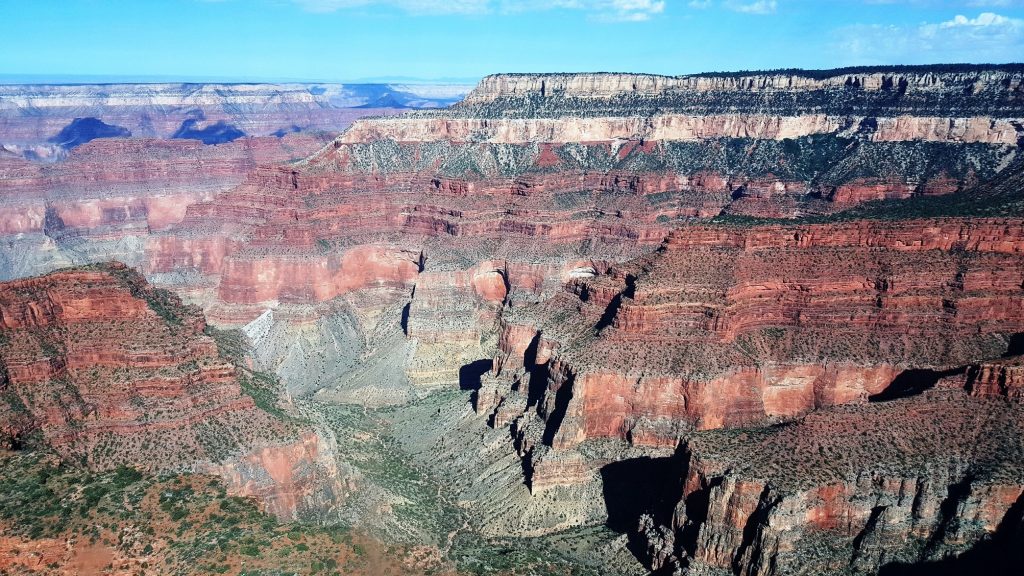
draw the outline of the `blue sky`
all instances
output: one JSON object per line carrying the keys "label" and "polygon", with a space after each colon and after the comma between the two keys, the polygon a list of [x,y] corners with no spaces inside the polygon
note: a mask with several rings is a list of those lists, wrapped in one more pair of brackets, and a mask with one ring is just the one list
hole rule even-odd
{"label": "blue sky", "polygon": [[861,64],[1024,61],[1024,0],[318,0],[0,0],[0,75],[51,78],[286,80],[345,81],[394,77],[474,79],[494,72],[625,71],[677,74],[705,71],[790,67],[823,68]]}

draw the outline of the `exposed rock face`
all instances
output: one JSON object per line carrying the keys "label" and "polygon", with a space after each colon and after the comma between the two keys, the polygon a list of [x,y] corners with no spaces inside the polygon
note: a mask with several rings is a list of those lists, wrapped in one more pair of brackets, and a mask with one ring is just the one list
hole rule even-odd
{"label": "exposed rock face", "polygon": [[[794,418],[817,408],[866,400],[883,392],[906,370],[948,370],[1005,352],[1012,335],[1024,330],[1024,222],[1017,220],[951,220],[857,223],[827,225],[736,227],[686,227],[672,234],[657,253],[613,268],[605,276],[571,281],[560,294],[539,306],[515,308],[505,314],[494,373],[505,376],[509,389],[545,386],[538,404],[549,445],[567,449],[589,438],[612,437],[648,445],[673,446],[686,430],[762,424]],[[979,395],[1002,382],[1009,389],[1016,389],[1014,377],[984,366],[976,381]],[[523,367],[533,372],[533,377],[521,377]]]}
{"label": "exposed rock face", "polygon": [[252,380],[220,356],[216,342],[204,334],[205,322],[197,308],[182,305],[171,293],[150,288],[138,274],[118,263],[58,272],[50,275],[0,284],[0,370],[3,374],[0,411],[4,444],[14,446],[40,439],[65,458],[104,471],[124,464],[146,470],[200,470],[218,472],[236,493],[261,497],[269,510],[281,517],[328,515],[342,493],[331,445],[308,429],[258,408],[250,396],[242,392],[241,383]]}
{"label": "exposed rock face", "polygon": [[[0,157],[0,280],[40,274],[64,266],[114,258],[138,265],[144,259],[145,237],[181,221],[190,205],[208,199],[240,183],[258,164],[288,161],[312,152],[324,143],[325,138],[306,135],[289,135],[282,138],[246,138],[218,146],[204,146],[198,142],[133,139],[97,139],[76,148],[61,162],[42,164]],[[203,258],[196,247],[192,259]]]}
{"label": "exposed rock face", "polygon": [[232,490],[239,495],[253,497],[259,501],[267,512],[285,520],[299,520],[332,519],[337,516],[338,508],[344,497],[347,483],[337,469],[336,449],[329,439],[307,429],[293,442],[262,447],[250,451],[241,456],[201,469],[221,476]]}
{"label": "exposed rock face", "polygon": [[[692,94],[683,89],[668,95],[682,112],[659,114],[633,127],[636,118],[619,121],[615,108],[630,109],[615,95],[577,111],[572,97],[544,94],[544,109],[498,96],[483,104],[473,100],[443,113],[359,122],[334,143],[296,167],[258,170],[241,186],[210,201],[190,206],[182,221],[145,240],[145,255],[134,257],[150,275],[175,286],[184,283],[215,322],[249,322],[269,308],[312,305],[369,288],[387,287],[412,294],[403,328],[419,342],[407,372],[413,382],[428,387],[451,381],[461,366],[488,355],[477,344],[494,336],[489,323],[504,301],[554,295],[559,285],[581,270],[600,270],[659,244],[678,218],[710,217],[721,212],[781,216],[830,211],[868,200],[950,193],[998,173],[1016,153],[1016,130],[999,82],[968,97],[971,114],[996,119],[952,119],[917,110],[924,105],[911,97],[896,115],[875,118],[810,113],[799,104],[782,115],[761,112],[752,104],[737,117],[686,108]],[[844,104],[861,106],[874,92],[844,87]],[[506,119],[492,117],[506,104],[513,113]],[[405,297],[393,291],[389,303],[400,305]],[[803,86],[779,90],[804,95]],[[1016,71],[992,71],[1014,79]]]}
{"label": "exposed rock face", "polygon": [[[1020,71],[1011,66],[949,73],[856,71],[829,74],[662,78],[640,76],[496,77],[486,79],[465,102],[446,111],[361,121],[330,145],[295,167],[258,169],[232,190],[218,194],[232,169],[201,162],[159,168],[145,161],[137,168],[189,179],[189,187],[117,198],[53,200],[17,206],[6,221],[9,234],[42,230],[31,262],[21,258],[27,239],[11,240],[3,254],[12,276],[113,256],[140,267],[152,280],[187,292],[216,323],[250,322],[269,308],[314,306],[345,295],[383,288],[391,290],[384,306],[408,304],[403,329],[419,342],[407,372],[413,382],[429,387],[451,382],[462,365],[489,356],[479,345],[495,335],[492,321],[506,301],[552,296],[575,273],[600,270],[657,246],[678,221],[727,213],[783,217],[834,211],[868,200],[952,193],[997,175],[1017,154]],[[8,181],[19,190],[41,181],[30,166],[11,162]],[[316,91],[281,91],[280,105],[287,108],[319,101]],[[246,110],[263,93],[242,88],[225,96]],[[86,161],[90,151],[115,145],[99,139],[77,149],[70,161]],[[61,168],[42,174],[44,190],[62,190]],[[131,166],[96,180],[139,180]],[[938,97],[956,103],[956,114],[933,106]],[[174,148],[168,155],[211,154],[202,146],[194,152]],[[109,106],[130,105],[131,98],[110,96]],[[193,185],[196,179],[217,182],[209,187]],[[70,165],[66,174],[90,173]],[[242,140],[215,148],[234,149]],[[969,78],[976,89],[962,90]]]}
{"label": "exposed rock face", "polygon": [[1024,357],[1019,356],[1012,357],[981,363],[968,369],[966,375],[966,387],[973,396],[990,397],[1005,397],[1018,400],[1024,398]]}
{"label": "exposed rock face", "polygon": [[705,94],[728,93],[754,99],[767,94],[774,96],[796,92],[813,94],[825,91],[854,89],[866,93],[870,97],[891,97],[894,93],[912,100],[916,96],[947,93],[961,94],[968,85],[974,92],[1015,93],[1023,83],[1019,65],[994,68],[986,66],[962,66],[955,70],[925,71],[906,68],[902,70],[868,67],[818,71],[718,74],[713,73],[674,77],[637,74],[499,74],[486,77],[463,101],[467,106],[482,105],[505,99],[527,97],[605,100],[631,96],[672,96],[678,98],[703,98]]}
{"label": "exposed rock face", "polygon": [[158,230],[180,221],[189,205],[237,185],[257,166],[300,158],[323,145],[325,138],[308,135],[289,135],[283,138],[248,138],[226,145],[207,147],[195,141],[179,141],[132,139],[99,139],[78,147],[62,163],[44,164],[15,161],[0,163],[0,193],[5,199],[5,214],[41,214],[26,224],[5,218],[3,234],[44,231],[45,222],[41,215],[48,208],[52,209],[51,219],[62,222],[61,231],[69,228],[76,233],[110,231],[114,226],[126,226],[134,220],[142,220],[139,224]]}
{"label": "exposed rock face", "polygon": [[[689,573],[779,574],[788,573],[874,573],[881,567],[897,573],[902,565],[963,555],[963,570],[970,571],[989,564],[993,558],[979,558],[969,550],[982,540],[1012,547],[1021,522],[1020,509],[1024,493],[1019,434],[1023,413],[1021,404],[968,398],[961,390],[942,390],[905,400],[821,411],[792,426],[698,435],[681,447],[681,485],[666,481],[664,487],[673,505],[659,511],[664,524],[648,521],[648,544],[654,569],[688,566]],[[991,551],[1004,556],[1007,550]]]}
{"label": "exposed rock face", "polygon": [[[475,118],[466,119],[400,118],[389,120],[358,121],[339,140],[345,143],[358,143],[390,138],[400,142],[426,142],[441,138],[455,142],[484,142],[492,144],[520,144],[532,142],[601,142],[617,140],[634,140],[696,142],[711,139],[727,138],[777,140],[795,139],[814,135],[847,132],[852,136],[856,128],[869,119],[861,117],[815,115],[798,116],[730,115],[665,115],[654,119],[629,117],[526,119],[497,119]],[[1019,134],[1013,120],[984,117],[952,118],[906,117],[870,119],[876,124],[864,140],[871,142],[891,142],[912,141],[982,143],[996,145],[1016,145]]]}

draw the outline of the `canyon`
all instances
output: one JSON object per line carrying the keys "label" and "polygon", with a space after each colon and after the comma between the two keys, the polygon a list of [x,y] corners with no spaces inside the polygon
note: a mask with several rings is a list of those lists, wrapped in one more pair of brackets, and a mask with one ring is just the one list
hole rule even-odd
{"label": "canyon", "polygon": [[407,109],[444,107],[460,99],[468,87],[449,85],[330,84],[294,83],[284,84],[250,83],[220,84],[214,83],[119,84],[0,84],[0,143],[9,150],[47,150],[46,144],[69,147],[93,138],[125,134],[140,138],[187,138],[189,129],[201,132],[218,125],[252,136],[282,135],[297,132],[338,132],[360,117]]}
{"label": "canyon", "polygon": [[[467,570],[485,549],[526,550],[597,573],[668,574],[898,573],[902,569],[968,569],[1008,562],[1022,531],[1021,336],[1024,332],[1024,69],[1008,65],[842,69],[665,77],[628,74],[491,75],[451,107],[355,119],[353,107],[332,109],[297,131],[272,134],[309,107],[361,96],[299,87],[233,87],[230,115],[211,91],[158,87],[148,99],[87,87],[34,94],[9,88],[0,113],[15,104],[47,111],[0,159],[0,298],[5,386],[4,442],[10,448],[32,439],[93,470],[122,466],[213,474],[234,494],[253,496],[280,519],[348,523],[381,539],[426,546]],[[45,158],[22,151],[80,116],[132,131],[93,139]],[[246,135],[218,144],[171,137],[190,118],[200,130],[223,120]],[[172,96],[178,111],[205,105],[202,115],[170,115],[146,132],[136,108]],[[114,450],[107,436],[131,439]]]}

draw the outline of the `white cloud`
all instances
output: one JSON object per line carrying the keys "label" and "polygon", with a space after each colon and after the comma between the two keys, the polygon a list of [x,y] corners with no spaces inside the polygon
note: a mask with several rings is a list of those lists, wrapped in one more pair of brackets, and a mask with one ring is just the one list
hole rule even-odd
{"label": "white cloud", "polygon": [[605,18],[614,20],[633,21],[643,21],[663,12],[666,5],[665,1],[659,0],[611,0],[607,2],[588,2],[594,5],[592,8],[603,12]]}
{"label": "white cloud", "polygon": [[773,14],[777,11],[778,5],[778,0],[721,0],[719,3],[714,0],[688,0],[686,4],[690,9],[703,10],[711,8],[716,5],[721,8],[736,12],[750,14]]}
{"label": "white cloud", "polygon": [[991,63],[1017,61],[1024,52],[1024,20],[983,11],[974,18],[958,15],[947,21],[922,23],[916,26],[872,25],[855,25],[838,30],[836,47],[837,56],[849,64],[871,64],[957,62],[978,62]]}
{"label": "white cloud", "polygon": [[310,12],[332,12],[340,10],[380,5],[393,6],[414,14],[469,14],[485,12],[488,8],[489,0],[292,0],[297,4]]}
{"label": "white cloud", "polygon": [[667,3],[663,0],[500,0],[502,12],[517,12],[552,9],[557,8],[582,10],[590,13],[600,20],[611,21],[645,21],[656,15],[664,12]]}
{"label": "white cloud", "polygon": [[1009,8],[1024,7],[1024,0],[910,0],[863,0],[865,4],[880,5],[890,5],[907,4],[911,5],[954,9],[966,7],[973,8]]}
{"label": "white cloud", "polygon": [[983,7],[1006,8],[1024,5],[1024,3],[1020,0],[972,0],[968,2],[968,6],[973,7]]}
{"label": "white cloud", "polygon": [[777,8],[777,0],[757,0],[752,2],[748,1],[732,0],[728,0],[724,3],[724,7],[730,10],[742,13],[753,14],[772,14],[776,12]]}
{"label": "white cloud", "polygon": [[291,0],[305,9],[314,12],[332,12],[345,9],[378,6],[391,6],[412,14],[479,14],[495,12],[512,13],[553,9],[573,9],[588,12],[600,19],[611,21],[643,21],[663,12],[666,7],[666,0]]}
{"label": "white cloud", "polygon": [[990,12],[986,12],[973,19],[960,15],[955,16],[952,20],[940,23],[940,28],[975,27],[1001,26],[1012,25],[1012,19]]}

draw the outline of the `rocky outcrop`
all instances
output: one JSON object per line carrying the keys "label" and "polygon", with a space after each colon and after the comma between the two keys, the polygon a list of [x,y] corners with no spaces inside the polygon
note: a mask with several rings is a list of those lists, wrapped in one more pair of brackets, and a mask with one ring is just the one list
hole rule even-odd
{"label": "rocky outcrop", "polygon": [[506,98],[538,96],[544,98],[612,99],[624,95],[654,96],[694,92],[754,93],[791,92],[854,88],[868,92],[899,90],[906,92],[940,92],[946,90],[962,90],[966,85],[976,92],[989,90],[1014,92],[1022,85],[1022,71],[1016,66],[995,67],[983,66],[937,66],[930,69],[926,67],[878,68],[864,67],[822,71],[791,71],[720,74],[710,73],[676,77],[642,74],[588,73],[574,74],[498,74],[485,77],[463,101],[466,107]]}
{"label": "rocky outcrop", "polygon": [[1020,444],[1014,437],[1022,421],[1021,405],[998,400],[972,400],[958,390],[943,390],[906,400],[827,410],[809,416],[793,426],[695,436],[680,448],[684,462],[681,485],[667,480],[663,488],[675,504],[650,512],[639,535],[646,541],[653,569],[667,572],[684,567],[691,573],[778,574],[795,572],[849,574],[903,569],[910,563],[959,559],[966,571],[996,565],[1008,552],[1019,526],[1024,484],[1019,458]]}
{"label": "rocky outcrop", "polygon": [[715,139],[785,140],[824,134],[848,133],[852,136],[858,126],[870,121],[874,127],[864,138],[870,142],[901,142],[906,141],[974,143],[1014,146],[1020,136],[1016,120],[985,117],[946,118],[904,116],[889,118],[871,118],[812,114],[800,116],[736,115],[679,115],[663,114],[651,118],[623,117],[524,119],[499,119],[477,118],[458,119],[406,118],[358,121],[339,138],[339,142],[349,144],[391,139],[400,142],[427,142],[441,140],[459,143],[521,144],[535,142],[609,142],[617,140],[692,142]]}
{"label": "rocky outcrop", "polygon": [[62,162],[50,164],[38,164],[15,161],[0,164],[0,197],[5,198],[3,226],[0,230],[2,234],[39,233],[103,236],[134,234],[165,229],[183,219],[187,207],[197,202],[210,199],[217,193],[237,185],[258,165],[301,158],[323,145],[324,138],[304,135],[290,135],[284,138],[247,138],[216,147],[205,147],[198,142],[189,140],[99,139],[78,147]]}
{"label": "rocky outcrop", "polygon": [[[787,218],[837,211],[869,200],[952,194],[998,175],[1016,157],[1019,71],[1015,67],[965,68],[948,73],[931,70],[870,70],[667,79],[641,76],[501,77],[486,79],[468,101],[447,111],[361,121],[308,159],[289,166],[252,166],[294,158],[319,142],[296,133],[278,139],[246,138],[215,146],[135,140],[97,139],[76,148],[64,162],[44,166],[7,159],[3,166],[13,203],[4,207],[3,231],[16,237],[0,249],[0,262],[8,276],[23,276],[68,264],[116,257],[139,267],[155,282],[182,291],[217,323],[243,325],[274,307],[283,314],[370,290],[387,291],[384,307],[404,308],[403,330],[418,343],[407,375],[427,387],[453,382],[461,367],[489,355],[481,345],[496,335],[494,320],[505,304],[551,297],[580,270],[597,272],[655,247],[681,222],[723,214]],[[266,88],[241,87],[222,93],[244,117]],[[321,100],[319,92],[290,87],[273,100],[288,110]],[[108,107],[141,105],[127,93],[109,96]],[[928,106],[959,90],[948,111]],[[217,103],[201,86],[186,97]],[[971,78],[976,89],[966,94],[961,84]],[[207,113],[206,123],[224,119]]]}
{"label": "rocky outcrop", "polygon": [[220,474],[234,493],[259,497],[272,513],[284,518],[329,517],[344,491],[331,446],[307,427],[266,401],[259,407],[250,394],[274,394],[262,377],[241,370],[221,356],[216,342],[204,333],[205,322],[200,312],[167,292],[151,288],[137,273],[118,263],[62,271],[46,276],[0,284],[0,399],[3,443],[11,448],[42,441],[68,461],[102,471],[125,465],[148,471],[206,471]]}
{"label": "rocky outcrop", "polygon": [[610,116],[612,111],[632,106],[636,113],[695,111],[704,114],[724,111],[773,110],[829,110],[845,107],[845,113],[862,110],[876,112],[937,110],[954,104],[962,110],[1001,112],[1019,105],[1024,70],[1018,65],[996,66],[938,65],[898,67],[860,67],[815,71],[798,70],[767,72],[712,73],[673,77],[635,74],[500,74],[487,77],[455,108],[466,115],[486,114],[490,117],[540,115],[555,115],[569,107],[581,115]]}
{"label": "rocky outcrop", "polygon": [[[145,253],[146,238],[182,221],[189,206],[213,198],[216,194],[237,185],[258,163],[282,162],[307,154],[323,144],[321,136],[289,135],[282,138],[245,138],[217,146],[204,146],[198,142],[132,139],[99,139],[75,148],[63,161],[46,164],[0,159],[0,276],[1,280],[42,274],[69,265],[116,259],[138,266],[148,265]],[[184,255],[177,250],[175,267],[187,275],[192,266],[209,266],[223,256],[223,249],[207,254],[205,243],[185,238],[156,241],[190,247]],[[167,269],[167,262],[160,262],[146,270],[154,274]],[[223,238],[215,238],[213,244],[223,247]]]}
{"label": "rocky outcrop", "polygon": [[[1024,330],[1021,221],[1013,220],[949,220],[890,223],[854,222],[844,224],[739,228],[694,226],[672,234],[657,253],[626,265],[617,265],[601,277],[571,281],[562,292],[544,304],[506,311],[493,374],[506,375],[508,390],[522,389],[521,367],[533,372],[530,388],[545,387],[538,405],[550,446],[564,450],[591,438],[618,438],[642,445],[671,446],[688,430],[763,424],[791,419],[818,408],[868,400],[922,370],[946,371],[1005,352],[1013,335]],[[977,391],[1015,388],[1012,373],[984,364],[975,380]]]}
{"label": "rocky outcrop", "polygon": [[201,467],[202,471],[220,476],[235,494],[255,498],[267,512],[286,520],[331,520],[337,517],[339,504],[343,501],[349,481],[340,474],[337,464],[337,449],[326,435],[320,435],[311,430],[306,430],[292,443],[261,447],[220,463]]}
{"label": "rocky outcrop", "polygon": [[[592,495],[628,458],[662,457],[684,441],[694,477],[655,464],[656,474],[722,491],[707,518],[744,518],[743,522],[699,520],[698,506],[676,525],[655,508],[644,525],[653,564],[763,573],[770,557],[786,563],[794,541],[760,528],[759,519],[781,505],[786,511],[769,526],[842,526],[843,539],[869,523],[908,523],[886,494],[894,477],[927,500],[963,480],[966,467],[933,476],[900,468],[877,482],[844,472],[801,496],[755,472],[731,475],[697,449],[701,437],[810,419],[820,411],[867,410],[874,402],[915,394],[945,378],[963,378],[975,407],[1018,395],[1013,362],[1001,359],[1024,329],[1024,229],[1018,204],[977,204],[936,219],[923,202],[983,198],[991,181],[1014,185],[1024,113],[1019,66],[658,77],[630,75],[508,76],[487,78],[467,101],[449,110],[359,121],[333,142],[299,134],[218,144],[97,139],[76,148],[61,162],[43,165],[3,155],[6,196],[0,262],[11,274],[118,256],[201,307],[213,324],[243,327],[256,346],[252,367],[278,371],[287,394],[376,406],[400,404],[433,389],[472,389],[476,411],[464,415],[503,430],[488,430],[505,481],[533,500],[517,518],[517,534],[538,534],[592,519],[601,502],[573,501],[562,518],[546,501]],[[94,430],[147,439],[153,459],[213,470],[285,517],[332,509],[331,498],[315,486],[339,486],[328,440],[261,414],[239,391],[251,369],[219,360],[196,328],[185,346],[111,344],[110,330],[73,339],[67,353],[42,354],[43,343],[8,362],[6,381],[68,390],[66,398],[36,413],[11,411],[7,444],[15,445],[38,419],[68,455],[139,454],[142,446],[108,448]],[[9,312],[13,330],[76,309],[41,298]],[[95,416],[100,397],[82,370],[95,370],[117,397],[110,415]],[[152,306],[136,303],[104,312],[150,326]],[[930,520],[908,532],[931,541],[939,528]],[[210,113],[190,127],[227,125],[230,119]],[[193,432],[210,418],[226,427],[213,435]],[[299,110],[308,103],[290,92],[280,109]],[[165,437],[190,448],[188,458],[159,443]],[[152,382],[154,399],[132,392],[137,382]],[[695,530],[715,525],[697,555]],[[258,134],[274,110],[242,129]],[[882,537],[871,531],[858,542],[865,551]],[[199,438],[229,438],[229,446],[203,444]],[[963,533],[965,543],[982,537],[978,530]],[[804,505],[819,519],[800,520]],[[281,439],[263,436],[284,426]],[[152,339],[167,332],[156,322]],[[794,219],[788,224],[750,218]]]}
{"label": "rocky outcrop", "polygon": [[1024,357],[1020,356],[1011,357],[985,362],[969,367],[966,372],[966,382],[965,386],[972,396],[987,397],[1004,397],[1017,400],[1024,399]]}

